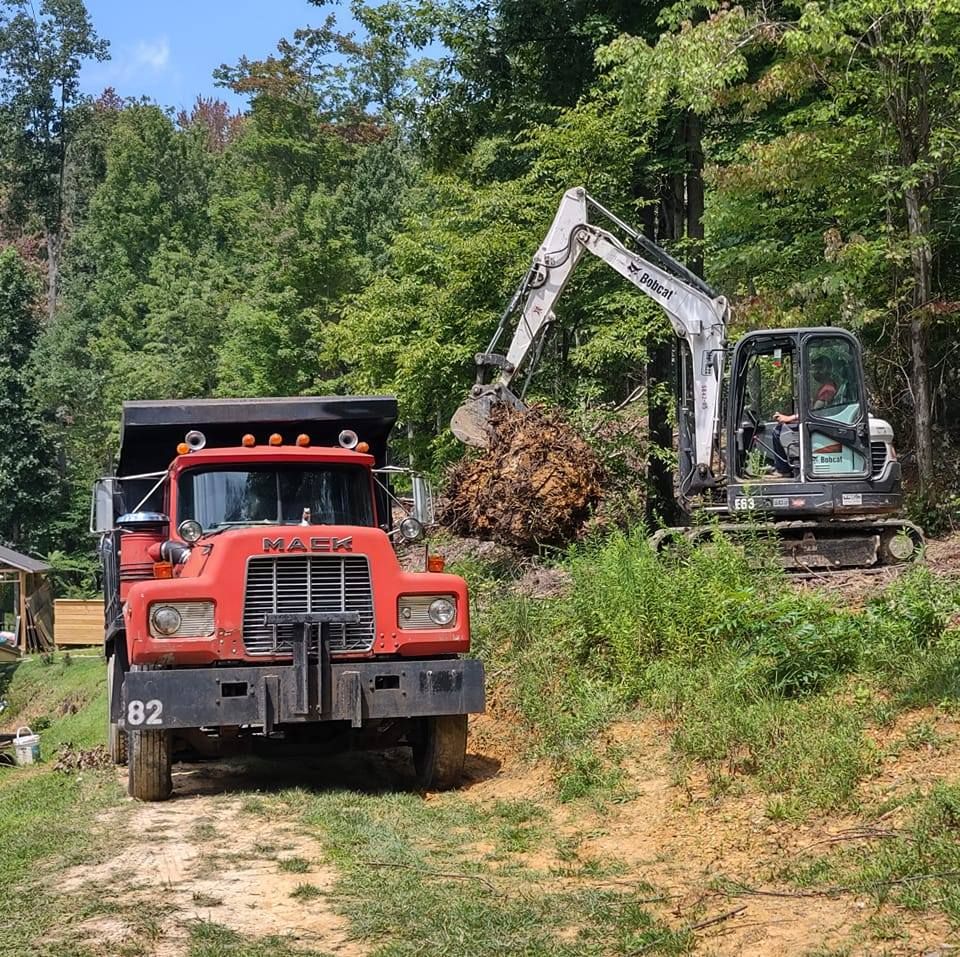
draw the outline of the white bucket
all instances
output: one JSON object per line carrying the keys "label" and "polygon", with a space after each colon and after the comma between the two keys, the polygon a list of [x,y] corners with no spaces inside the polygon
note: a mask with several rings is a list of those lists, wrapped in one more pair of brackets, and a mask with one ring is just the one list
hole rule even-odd
{"label": "white bucket", "polygon": [[33,764],[40,759],[40,736],[33,733],[29,727],[22,727],[17,730],[14,741],[15,751],[15,758],[17,765],[21,766]]}

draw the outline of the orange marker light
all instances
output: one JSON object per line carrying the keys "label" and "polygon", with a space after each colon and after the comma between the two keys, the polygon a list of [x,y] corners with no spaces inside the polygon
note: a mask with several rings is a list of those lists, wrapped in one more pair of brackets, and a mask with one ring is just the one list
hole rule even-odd
{"label": "orange marker light", "polygon": [[428,572],[441,573],[445,570],[445,557],[441,555],[430,555],[427,560],[427,568]]}
{"label": "orange marker light", "polygon": [[309,435],[305,434],[299,434],[296,441],[297,446],[302,447],[308,447],[311,441]]}
{"label": "orange marker light", "polygon": [[190,446],[186,442],[182,442],[177,445],[177,453],[180,455],[187,455],[190,451]]}
{"label": "orange marker light", "polygon": [[173,567],[172,563],[166,562],[158,562],[153,564],[153,575],[155,579],[173,579]]}
{"label": "orange marker light", "polygon": [[241,442],[244,447],[250,448],[255,447],[256,443],[255,435],[250,434],[245,434],[242,438]]}
{"label": "orange marker light", "polygon": [[283,440],[281,435],[278,433],[273,433],[269,438],[269,444],[272,446],[278,446],[282,445]]}
{"label": "orange marker light", "polygon": [[369,453],[369,445],[366,441],[362,441],[357,443],[354,450],[360,453]]}

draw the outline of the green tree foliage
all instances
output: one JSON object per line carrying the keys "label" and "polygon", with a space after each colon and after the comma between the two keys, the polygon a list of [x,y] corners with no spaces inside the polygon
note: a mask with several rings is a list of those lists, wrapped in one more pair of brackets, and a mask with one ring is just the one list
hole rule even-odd
{"label": "green tree foliage", "polygon": [[14,248],[8,247],[0,255],[0,540],[25,547],[45,548],[57,526],[60,484],[55,447],[50,442],[43,424],[29,402],[30,367],[29,361],[38,330],[39,283]]}
{"label": "green tree foliage", "polygon": [[[33,95],[64,89],[65,127],[44,126],[63,175],[58,201],[65,224],[59,308],[31,337],[29,393],[17,398],[24,418],[40,410],[48,437],[64,447],[71,503],[49,526],[75,530],[57,540],[67,552],[81,547],[90,479],[110,464],[122,400],[136,398],[392,391],[399,395],[410,453],[422,467],[438,467],[459,452],[445,425],[474,379],[473,353],[486,347],[566,188],[582,184],[617,213],[698,266],[733,303],[736,327],[840,323],[856,330],[866,344],[878,412],[895,418],[906,465],[924,454],[918,408],[930,407],[934,437],[946,438],[960,411],[955,395],[956,203],[955,0],[846,0],[828,5],[586,2],[511,0],[351,1],[354,33],[339,31],[332,16],[279,42],[274,55],[220,67],[216,78],[249,101],[240,115],[212,99],[176,115],[152,103],[119,100],[110,90],[93,103],[76,97],[76,71],[84,58],[104,55],[80,0],[49,0],[32,19],[26,5],[10,0],[5,30],[9,68],[2,86],[8,162]],[[579,269],[557,310],[557,324],[527,394],[578,409],[616,402],[669,376],[669,329],[660,311],[599,262]],[[38,193],[5,207],[5,235],[21,238],[45,228]],[[43,41],[35,63],[45,77],[67,77],[66,86],[23,85],[31,30]],[[60,49],[56,70],[43,57]],[[950,443],[934,442],[949,463]],[[930,370],[923,401],[921,369]]]}
{"label": "green tree foliage", "polygon": [[[944,359],[945,317],[954,313],[950,219],[942,215],[952,203],[953,176],[960,139],[958,64],[960,53],[960,7],[952,0],[846,0],[828,4],[678,4],[661,19],[666,31],[654,45],[634,37],[619,38],[601,54],[623,92],[623,107],[651,122],[671,103],[679,103],[709,116],[716,138],[711,238],[719,249],[719,267],[729,267],[741,282],[739,292],[759,297],[760,315],[784,308],[808,323],[810,312],[863,329],[878,346],[888,385],[885,398],[904,392],[913,408],[914,447],[921,480],[931,482],[934,472],[934,420],[938,405],[933,380]],[[891,366],[900,388],[889,386]]]}
{"label": "green tree foliage", "polygon": [[43,0],[37,8],[30,0],[5,0],[0,8],[0,131],[4,180],[9,185],[13,216],[21,218],[33,217],[45,237],[48,272],[48,303],[51,316],[57,303],[64,211],[64,188],[69,146],[81,120],[77,107],[82,103],[78,77],[84,59],[106,60],[107,44],[96,36],[82,0]]}

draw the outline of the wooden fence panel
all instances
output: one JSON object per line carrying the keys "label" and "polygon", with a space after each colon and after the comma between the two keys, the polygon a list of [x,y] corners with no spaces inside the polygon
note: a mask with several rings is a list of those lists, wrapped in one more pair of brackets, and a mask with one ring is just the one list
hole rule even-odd
{"label": "wooden fence panel", "polygon": [[103,600],[57,599],[54,603],[54,636],[57,647],[70,646],[93,646],[102,644],[104,633],[104,609]]}

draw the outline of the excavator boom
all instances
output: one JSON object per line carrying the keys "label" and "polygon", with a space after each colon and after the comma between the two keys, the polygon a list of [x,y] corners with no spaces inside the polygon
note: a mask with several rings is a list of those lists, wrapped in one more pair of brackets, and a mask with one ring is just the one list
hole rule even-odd
{"label": "excavator boom", "polygon": [[[689,346],[694,388],[694,474],[680,477],[686,489],[711,486],[719,468],[720,398],[723,376],[723,358],[729,311],[727,300],[715,294],[706,283],[641,234],[628,226],[590,197],[582,187],[565,192],[553,222],[527,273],[512,299],[486,352],[477,354],[478,380],[466,402],[457,410],[450,424],[455,435],[468,445],[487,447],[491,411],[503,402],[523,409],[522,396],[515,393],[513,384],[524,371],[529,376],[535,368],[548,330],[555,321],[554,307],[585,252],[604,261],[665,311],[675,332]],[[610,230],[590,221],[591,212],[598,214],[638,249],[631,248]],[[503,334],[515,323],[513,335],[505,356],[495,351]]]}

